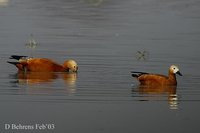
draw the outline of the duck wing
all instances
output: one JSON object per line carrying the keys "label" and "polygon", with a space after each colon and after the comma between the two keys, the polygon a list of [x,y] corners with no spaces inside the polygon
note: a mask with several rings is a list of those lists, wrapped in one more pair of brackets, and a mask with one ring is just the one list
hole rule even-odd
{"label": "duck wing", "polygon": [[20,60],[18,59],[29,57],[27,56],[23,56],[15,55],[11,55],[9,59],[11,59]]}

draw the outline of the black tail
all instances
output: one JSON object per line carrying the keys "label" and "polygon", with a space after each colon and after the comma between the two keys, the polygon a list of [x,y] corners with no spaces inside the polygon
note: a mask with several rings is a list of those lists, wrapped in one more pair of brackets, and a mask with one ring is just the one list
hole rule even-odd
{"label": "black tail", "polygon": [[148,74],[150,73],[136,71],[131,71],[131,73],[144,74]]}
{"label": "black tail", "polygon": [[14,59],[18,60],[24,57],[28,57],[27,56],[23,56],[15,55],[11,55],[10,59]]}
{"label": "black tail", "polygon": [[132,77],[136,77],[136,78],[140,76],[137,74],[132,74]]}
{"label": "black tail", "polygon": [[16,65],[20,63],[18,62],[12,62],[8,61],[6,62],[12,64],[16,66]]}
{"label": "black tail", "polygon": [[136,77],[136,78],[144,74],[149,74],[145,72],[132,71],[131,70],[132,76],[132,77]]}

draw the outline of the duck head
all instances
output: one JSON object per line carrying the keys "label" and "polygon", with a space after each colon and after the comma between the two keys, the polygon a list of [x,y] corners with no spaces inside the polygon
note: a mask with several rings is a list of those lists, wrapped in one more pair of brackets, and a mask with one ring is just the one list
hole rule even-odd
{"label": "duck head", "polygon": [[70,72],[68,71],[77,72],[78,70],[78,66],[76,62],[77,61],[71,60],[66,60],[63,65],[63,66],[66,70],[66,71]]}
{"label": "duck head", "polygon": [[174,65],[173,64],[170,68],[170,72],[175,73],[173,74],[177,74],[181,76],[182,76],[182,75],[179,70],[178,66]]}

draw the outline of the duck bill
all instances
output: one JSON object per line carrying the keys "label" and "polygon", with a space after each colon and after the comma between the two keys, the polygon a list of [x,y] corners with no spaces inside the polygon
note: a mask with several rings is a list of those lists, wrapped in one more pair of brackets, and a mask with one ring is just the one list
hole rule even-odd
{"label": "duck bill", "polygon": [[180,72],[179,70],[176,74],[181,75],[179,76],[183,76]]}
{"label": "duck bill", "polygon": [[69,69],[68,72],[77,73],[79,71],[77,69],[73,70],[75,69]]}

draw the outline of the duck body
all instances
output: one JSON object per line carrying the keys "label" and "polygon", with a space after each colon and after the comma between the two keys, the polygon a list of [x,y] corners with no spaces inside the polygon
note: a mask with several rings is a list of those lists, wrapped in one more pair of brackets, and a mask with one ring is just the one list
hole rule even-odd
{"label": "duck body", "polygon": [[28,61],[21,61],[21,64],[19,64],[23,66],[21,67],[22,66],[18,67],[19,70],[24,71],[39,72],[62,72],[66,71],[62,65],[60,65],[49,59],[43,58],[32,58],[30,59],[26,60]]}
{"label": "duck body", "polygon": [[155,74],[142,74],[144,75],[140,75],[138,78],[138,79],[142,85],[147,85],[151,86],[158,85],[177,85],[177,82],[175,77],[168,77],[163,75]]}
{"label": "duck body", "polygon": [[44,58],[24,58],[23,56],[19,56],[22,58],[18,58],[18,56],[11,56],[11,59],[15,59],[19,61],[17,62],[7,62],[14,65],[18,68],[19,71],[23,71],[40,72],[68,72],[70,71],[77,72],[78,68],[77,63],[73,60],[69,60],[65,61],[63,65],[61,65],[57,63],[50,59]]}
{"label": "duck body", "polygon": [[174,65],[172,65],[169,70],[169,72],[168,76],[157,74],[152,74],[141,72],[132,72],[132,76],[136,78],[137,78],[141,85],[153,86],[162,85],[177,85],[176,75],[174,74],[178,74],[182,76],[182,75],[179,71],[178,67]]}

